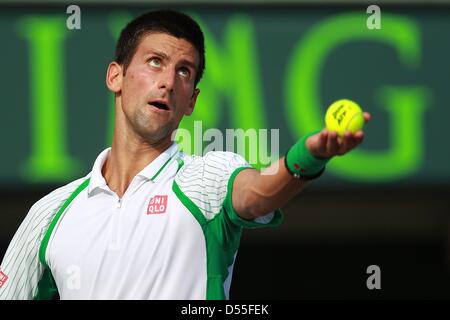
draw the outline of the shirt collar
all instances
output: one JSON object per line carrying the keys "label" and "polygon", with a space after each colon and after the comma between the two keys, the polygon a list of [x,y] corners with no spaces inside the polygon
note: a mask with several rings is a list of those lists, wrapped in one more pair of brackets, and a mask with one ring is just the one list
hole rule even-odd
{"label": "shirt collar", "polygon": [[175,142],[154,160],[138,173],[137,176],[144,177],[153,182],[156,178],[166,166],[171,159],[173,159],[179,150],[178,146]]}
{"label": "shirt collar", "polygon": [[[163,152],[136,175],[137,176],[145,178],[154,182],[154,180],[161,172],[166,166],[171,159],[173,159],[179,150],[177,143],[173,142],[172,145]],[[102,169],[106,159],[110,156],[111,146],[100,153],[94,163],[92,171],[88,188],[88,194],[91,195],[91,192],[98,188],[110,191],[110,190],[102,174]]]}

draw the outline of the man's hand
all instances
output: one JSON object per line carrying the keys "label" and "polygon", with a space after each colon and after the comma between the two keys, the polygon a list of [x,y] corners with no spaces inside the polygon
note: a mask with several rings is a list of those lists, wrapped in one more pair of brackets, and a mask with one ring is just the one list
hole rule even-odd
{"label": "man's hand", "polygon": [[[364,131],[359,131],[354,134],[348,131],[345,133],[344,137],[338,137],[336,132],[323,129],[322,131],[310,137],[306,141],[306,145],[311,154],[318,158],[330,158],[330,157],[343,155],[353,149],[357,146],[363,141],[364,135]],[[366,124],[370,120],[371,116],[368,112],[364,112],[364,119]]]}
{"label": "man's hand", "polygon": [[[283,157],[277,163],[266,169],[269,172],[275,172],[275,174],[261,174],[256,170],[244,170],[238,173],[234,182],[232,194],[232,201],[233,207],[240,217],[244,219],[251,220],[271,212],[275,209],[283,206],[293,197],[305,187],[310,182],[302,179],[294,179],[285,166]],[[337,137],[337,133],[325,129],[320,132],[310,137],[306,140],[306,146],[311,154],[319,158],[329,158],[333,156],[345,154],[357,146],[362,142],[364,135],[363,131],[359,131],[354,134],[348,132],[343,138]],[[364,118],[366,123],[371,119],[370,113],[364,113]]]}

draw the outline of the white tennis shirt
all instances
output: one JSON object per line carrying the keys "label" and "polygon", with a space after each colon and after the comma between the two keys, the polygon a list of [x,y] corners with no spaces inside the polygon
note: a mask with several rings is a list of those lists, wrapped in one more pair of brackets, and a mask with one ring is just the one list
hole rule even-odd
{"label": "white tennis shirt", "polygon": [[228,152],[208,152],[204,157],[184,155],[175,143],[137,174],[121,199],[108,187],[102,175],[102,167],[110,152],[109,148],[103,151],[97,158],[90,174],[50,193],[33,206],[13,238],[2,262],[0,272],[5,276],[0,288],[0,299],[47,299],[58,293],[61,299],[228,299],[233,267],[243,227],[277,226],[281,221],[282,216],[279,210],[252,221],[241,219],[233,209],[231,197],[233,181],[238,172],[250,166],[240,155]]}

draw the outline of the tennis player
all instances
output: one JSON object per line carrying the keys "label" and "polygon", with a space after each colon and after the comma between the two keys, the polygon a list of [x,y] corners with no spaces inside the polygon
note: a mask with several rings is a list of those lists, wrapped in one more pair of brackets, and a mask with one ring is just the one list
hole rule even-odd
{"label": "tennis player", "polygon": [[[205,68],[204,37],[197,23],[184,14],[173,11],[155,11],[143,15],[130,22],[122,31],[116,47],[115,60],[109,64],[106,76],[107,87],[115,94],[115,125],[112,146],[99,154],[89,174],[52,192],[34,204],[10,243],[0,268],[0,299],[51,299],[58,296],[62,299],[228,299],[233,269],[243,228],[278,226],[283,219],[279,209],[325,170],[326,163],[334,156],[345,154],[361,143],[364,135],[362,131],[338,139],[335,132],[322,131],[305,136],[289,149],[285,157],[268,169],[272,174],[264,174],[254,169],[240,156],[231,152],[211,151],[202,157],[185,155],[171,138],[182,118],[192,113],[200,91],[197,87]],[[369,121],[370,115],[366,113],[365,120]]]}

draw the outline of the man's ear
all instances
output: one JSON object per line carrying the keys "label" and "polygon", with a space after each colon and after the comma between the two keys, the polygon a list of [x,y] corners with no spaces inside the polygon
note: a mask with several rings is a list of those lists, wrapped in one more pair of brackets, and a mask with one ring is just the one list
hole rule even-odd
{"label": "man's ear", "polygon": [[110,91],[114,92],[115,93],[120,93],[122,86],[122,81],[123,77],[122,66],[116,62],[114,61],[109,64],[106,75],[106,84]]}
{"label": "man's ear", "polygon": [[197,89],[194,89],[192,96],[190,100],[190,103],[185,113],[184,114],[188,116],[190,116],[192,113],[194,109],[196,102],[198,96],[200,92],[200,89],[196,88]]}

